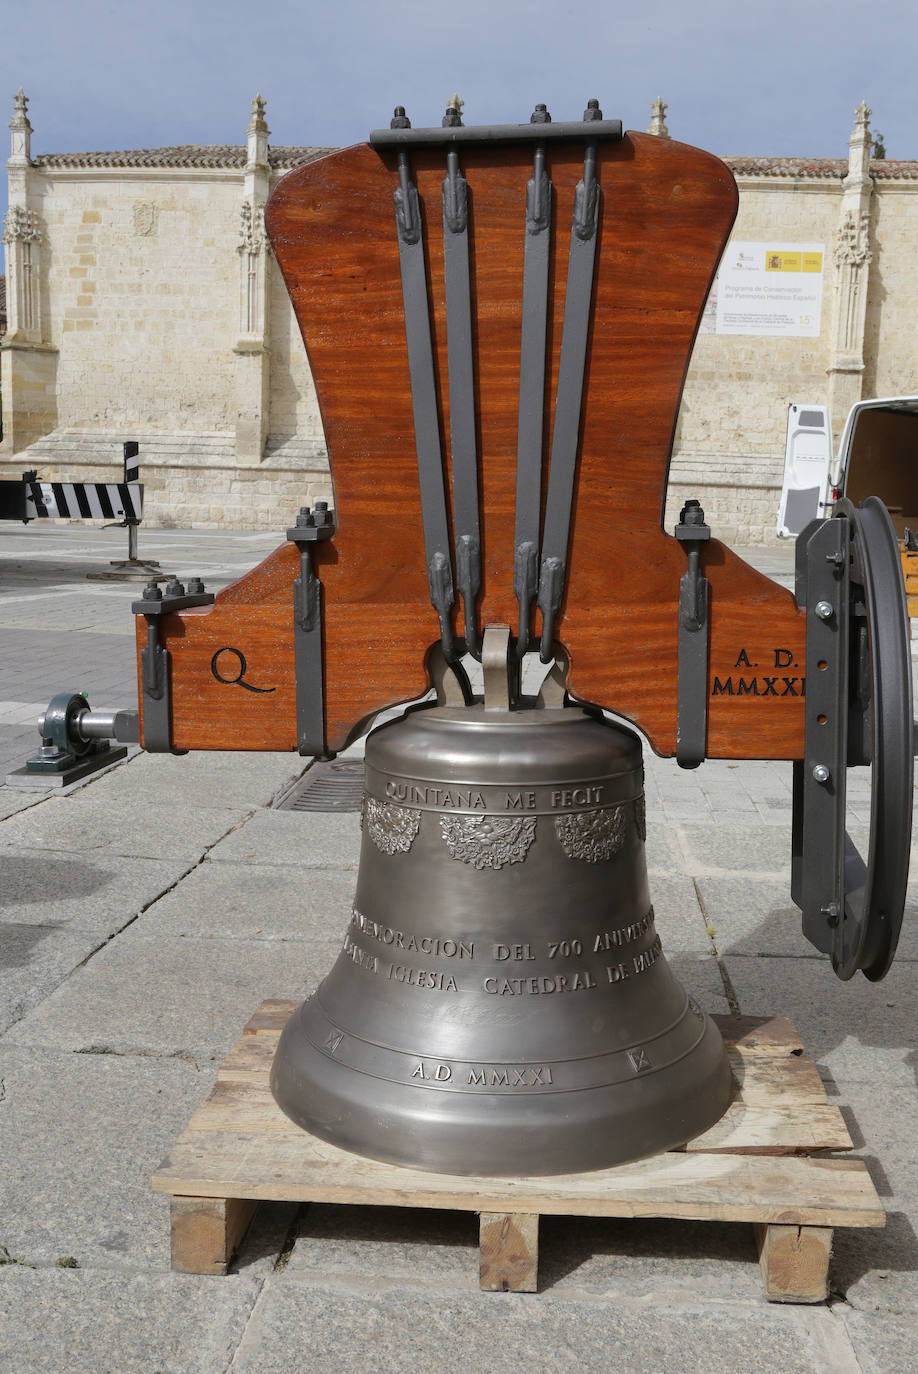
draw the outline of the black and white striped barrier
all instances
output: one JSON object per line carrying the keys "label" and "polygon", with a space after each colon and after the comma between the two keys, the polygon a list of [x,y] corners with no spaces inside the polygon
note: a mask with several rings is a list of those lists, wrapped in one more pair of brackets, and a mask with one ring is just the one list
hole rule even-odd
{"label": "black and white striped barrier", "polygon": [[135,481],[122,483],[60,482],[41,482],[29,479],[25,499],[26,519],[76,518],[98,520],[122,520],[137,523],[142,519],[143,501],[143,485]]}

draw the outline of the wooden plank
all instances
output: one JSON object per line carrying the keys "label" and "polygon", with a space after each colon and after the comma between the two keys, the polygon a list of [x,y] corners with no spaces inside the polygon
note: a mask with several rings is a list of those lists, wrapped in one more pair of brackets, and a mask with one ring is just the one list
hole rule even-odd
{"label": "wooden plank", "polygon": [[538,1252],[539,1216],[531,1214],[502,1214],[482,1213],[480,1217],[479,1275],[481,1290],[490,1291],[538,1292]]}
{"label": "wooden plank", "polygon": [[289,999],[266,999],[259,1006],[243,1029],[243,1035],[273,1034],[278,1036],[299,1004],[297,1001]]}
{"label": "wooden plank", "polygon": [[828,1296],[828,1272],[832,1248],[832,1229],[828,1227],[757,1224],[754,1228],[763,1278],[765,1297],[771,1301],[814,1303],[824,1301]]}
{"label": "wooden plank", "polygon": [[654,1216],[827,1225],[882,1226],[886,1217],[862,1160],[826,1161],[796,1157],[674,1152],[591,1174],[524,1179],[458,1178],[390,1165],[350,1155],[291,1126],[291,1134],[267,1136],[260,1131],[190,1132],[178,1143],[153,1179],[154,1191],[208,1196],[446,1208],[503,1213],[525,1212],[601,1216]]}
{"label": "wooden plank", "polygon": [[841,1112],[836,1107],[828,1105],[784,1106],[772,1105],[750,1106],[743,1102],[734,1102],[714,1126],[685,1145],[685,1151],[694,1153],[715,1150],[754,1150],[758,1153],[781,1154],[806,1154],[819,1150],[846,1150],[854,1148]]}
{"label": "wooden plank", "polygon": [[171,1266],[174,1271],[187,1273],[217,1275],[225,1274],[248,1228],[257,1206],[255,1200],[217,1197],[173,1196],[171,1204]]}
{"label": "wooden plank", "polygon": [[784,1057],[802,1055],[804,1047],[793,1023],[789,1018],[779,1016],[771,1017],[740,1017],[720,1014],[712,1016],[726,1043],[742,1049],[745,1057],[753,1054],[778,1055]]}

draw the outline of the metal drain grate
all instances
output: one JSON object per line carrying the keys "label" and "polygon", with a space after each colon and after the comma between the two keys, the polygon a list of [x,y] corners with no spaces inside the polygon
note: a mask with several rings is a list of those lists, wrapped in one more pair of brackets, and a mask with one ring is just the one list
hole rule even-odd
{"label": "metal drain grate", "polygon": [[275,803],[275,809],[317,812],[341,812],[360,811],[362,803],[364,780],[364,760],[358,759],[315,762],[283,797]]}

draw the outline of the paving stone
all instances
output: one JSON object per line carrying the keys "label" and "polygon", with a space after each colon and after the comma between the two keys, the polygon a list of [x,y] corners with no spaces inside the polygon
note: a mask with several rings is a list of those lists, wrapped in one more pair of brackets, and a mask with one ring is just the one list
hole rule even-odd
{"label": "paving stone", "polygon": [[645,855],[648,871],[652,875],[660,874],[667,876],[684,873],[684,859],[676,827],[663,817],[658,820],[648,816]]}
{"label": "paving stone", "polygon": [[556,1374],[557,1369],[576,1369],[592,1374],[623,1368],[636,1374],[660,1374],[661,1370],[689,1369],[695,1374],[723,1374],[723,1370],[793,1374],[840,1374],[855,1370],[845,1329],[831,1314],[748,1303],[649,1303],[645,1300],[598,1301],[551,1293],[537,1295],[458,1292],[432,1285],[403,1287],[360,1282],[360,1292],[344,1281],[338,1286],[303,1283],[286,1272],[267,1280],[235,1359],[234,1374],[288,1374],[292,1352],[308,1331],[310,1371],[372,1370],[376,1374],[398,1374],[407,1369],[436,1369],[444,1374],[477,1370]]}
{"label": "paving stone", "polygon": [[53,1268],[33,1270],[16,1265],[0,1270],[0,1335],[6,1368],[13,1374],[161,1374],[226,1374],[254,1303],[258,1279],[242,1274],[226,1279],[176,1275],[112,1273]]}
{"label": "paving stone", "polygon": [[915,1368],[918,1345],[918,1318],[913,1309],[909,1312],[894,1316],[886,1313],[872,1317],[863,1312],[839,1309],[851,1339],[862,1374],[899,1374]]}
{"label": "paving stone", "polygon": [[[711,878],[699,877],[697,883],[705,909],[716,931],[716,942],[721,954],[808,956],[817,953],[801,933],[801,912],[791,899],[789,879],[774,879],[745,876]],[[912,886],[909,892],[896,958],[918,959],[918,887]]]}
{"label": "paving stone", "polygon": [[159,900],[137,921],[137,932],[145,936],[187,936],[274,940],[304,939],[309,941],[342,938],[351,912],[356,884],[355,870],[304,870],[300,868],[204,861],[175,888]]}
{"label": "paving stone", "polygon": [[360,819],[358,813],[321,813],[260,811],[217,845],[210,854],[211,861],[280,866],[287,865],[311,868],[352,868],[358,865],[360,850]]}
{"label": "paving stone", "polygon": [[210,1089],[214,1065],[196,1066],[190,1059],[55,1053],[16,1047],[5,1041],[0,1042],[0,1081],[4,1087],[0,1115],[0,1148],[4,1162],[0,1180],[0,1244],[38,1264],[51,1264],[62,1255],[74,1256],[81,1267],[127,1267],[169,1270],[169,1199],[150,1190],[151,1176]]}
{"label": "paving stone", "polygon": [[[571,1290],[609,1298],[644,1295],[649,1283],[665,1281],[671,1301],[697,1297],[758,1299],[761,1295],[761,1277],[751,1226],[638,1219],[543,1216],[540,1222],[540,1289],[558,1294]],[[478,1284],[478,1216],[474,1213],[406,1208],[336,1206],[313,1204],[305,1212],[286,1271],[291,1277],[316,1283],[333,1274],[349,1274],[368,1280],[383,1278],[394,1281],[448,1283],[452,1287],[474,1291]]]}
{"label": "paving stone", "polygon": [[0,923],[0,1034],[23,1017],[59,986],[98,945],[101,937],[84,932],[72,932],[41,924]]}
{"label": "paving stone", "polygon": [[180,795],[182,805],[216,809],[266,807],[302,773],[308,761],[294,753],[193,751],[183,756],[142,753],[125,766],[92,783],[87,789],[86,796],[118,803],[130,800],[150,804],[170,805]]}
{"label": "paving stone", "polygon": [[710,955],[711,943],[706,931],[704,918],[696,896],[694,885],[691,879],[680,875],[666,876],[657,873],[651,878],[650,889],[655,915],[655,924],[668,954],[676,952]]}
{"label": "paving stone", "polygon": [[790,873],[791,841],[790,833],[780,834],[775,827],[766,827],[759,823],[751,824],[743,814],[736,822],[728,826],[698,825],[687,822],[681,825],[680,833],[685,849],[684,869],[694,876],[710,876],[747,871],[770,875],[782,875]]}
{"label": "paving stone", "polygon": [[248,813],[240,809],[206,809],[177,800],[173,805],[148,805],[133,797],[121,801],[93,800],[85,788],[71,796],[45,800],[39,805],[6,820],[0,827],[0,846],[83,853],[92,850],[128,857],[196,860],[230,830],[244,820]]}
{"label": "paving stone", "polygon": [[27,809],[43,798],[28,793],[24,793],[14,788],[0,785],[0,821]]}
{"label": "paving stone", "polygon": [[223,1057],[241,1034],[242,1026],[265,998],[302,998],[331,966],[341,941],[298,947],[286,942],[139,937],[127,930],[7,1034],[16,1043],[85,1051],[95,1048],[123,1053],[147,1052],[188,1053],[196,1060]]}
{"label": "paving stone", "polygon": [[190,860],[133,859],[126,863],[122,857],[90,851],[84,855],[55,851],[7,848],[2,857],[2,887],[0,891],[0,918],[5,921],[91,931],[107,937],[114,934],[177,882],[188,869]]}
{"label": "paving stone", "polygon": [[813,958],[758,958],[730,953],[724,961],[744,1015],[787,1015],[795,1022],[807,1053],[826,1066],[841,1089],[858,1080],[885,1083],[891,1095],[907,1092],[914,1096],[916,1055],[918,1048],[918,993],[915,963],[898,960],[883,983],[870,983],[859,974],[844,984],[833,975],[828,959],[813,951]]}
{"label": "paving stone", "polygon": [[830,1082],[831,1101],[841,1105],[857,1152],[865,1160],[888,1216],[885,1228],[840,1229],[835,1232],[832,1282],[852,1306],[867,1311],[918,1311],[918,1178],[915,1172],[915,1141],[918,1136],[918,1105],[914,1092],[891,1090],[886,1082],[847,1081],[839,1087]]}

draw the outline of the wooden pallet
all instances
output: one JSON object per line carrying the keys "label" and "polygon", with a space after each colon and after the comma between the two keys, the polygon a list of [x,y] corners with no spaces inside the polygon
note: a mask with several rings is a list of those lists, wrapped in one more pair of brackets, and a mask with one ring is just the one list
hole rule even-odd
{"label": "wooden pallet", "polygon": [[151,1181],[154,1190],[172,1195],[172,1268],[183,1272],[224,1274],[260,1200],[306,1201],[469,1210],[480,1214],[480,1280],[482,1289],[537,1291],[538,1219],[541,1214],[623,1217],[659,1217],[745,1222],[754,1224],[767,1299],[815,1303],[827,1297],[832,1228],[884,1226],[886,1216],[863,1160],[812,1157],[812,1152],[853,1148],[840,1111],[829,1104],[818,1072],[787,1018],[715,1018],[727,1044],[736,1083],[735,1098],[719,1123],[681,1149],[617,1168],[576,1175],[509,1179],[445,1176],[367,1160],[328,1145],[292,1124],[276,1106],[268,1086],[269,1068],[281,1030],[297,1004],[275,1000],[263,1002],[220,1069],[216,1085]]}

